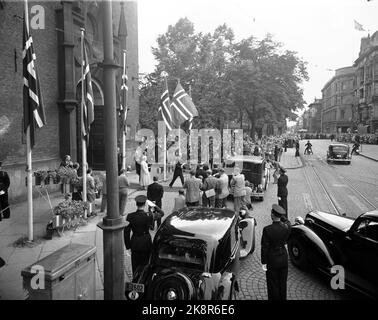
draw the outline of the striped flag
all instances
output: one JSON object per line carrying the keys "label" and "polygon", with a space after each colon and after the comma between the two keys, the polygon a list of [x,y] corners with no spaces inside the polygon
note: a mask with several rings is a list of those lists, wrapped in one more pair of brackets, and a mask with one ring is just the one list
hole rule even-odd
{"label": "striped flag", "polygon": [[172,116],[173,122],[176,126],[180,126],[184,122],[188,120],[191,123],[194,117],[198,116],[198,112],[191,98],[185,91],[182,87],[180,83],[178,83],[175,90],[171,104]]}
{"label": "striped flag", "polygon": [[[127,106],[127,97],[128,89],[127,82],[128,78],[126,72],[125,62],[124,61],[124,65],[121,83],[121,91],[120,89],[121,97],[120,113],[121,119],[121,132],[125,132],[126,131],[126,127],[127,111],[128,111]],[[124,59],[125,61],[125,57],[124,55]],[[126,55],[126,53],[123,54]]]}
{"label": "striped flag", "polygon": [[172,119],[170,103],[169,94],[168,88],[166,86],[166,88],[162,95],[161,96],[161,100],[160,105],[158,109],[158,115],[160,119],[163,119],[169,131],[172,130]]}
{"label": "striped flag", "polygon": [[354,26],[356,30],[361,31],[365,31],[365,30],[362,25],[363,24],[358,23],[355,19],[354,21]]}
{"label": "striped flag", "polygon": [[29,13],[27,11],[24,15],[23,32],[23,76],[24,80],[23,91],[23,125],[24,133],[26,134],[27,129],[30,125],[30,145],[32,149],[35,142],[34,133],[36,124],[40,128],[46,124],[46,120],[43,103],[37,71],[35,62],[37,57],[34,52],[32,36],[29,32],[29,27],[26,22],[25,15]]}
{"label": "striped flag", "polygon": [[82,81],[82,86],[83,86],[82,90],[84,90],[83,99],[82,103],[83,107],[82,131],[82,135],[86,138],[87,143],[89,142],[89,138],[90,126],[94,120],[94,99],[92,87],[91,75],[90,71],[88,58],[84,41],[82,41],[83,45],[83,50],[84,56],[82,61],[84,69],[84,76],[83,74],[84,81]]}

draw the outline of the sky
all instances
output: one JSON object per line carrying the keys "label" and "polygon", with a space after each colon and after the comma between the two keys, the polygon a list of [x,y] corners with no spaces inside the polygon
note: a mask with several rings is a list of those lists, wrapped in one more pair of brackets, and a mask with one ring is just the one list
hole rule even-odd
{"label": "sky", "polygon": [[[240,0],[137,0],[138,4],[139,44],[139,73],[146,73],[152,72],[156,63],[150,48],[158,46],[156,40],[159,35],[166,33],[169,25],[173,25],[181,18],[186,17],[194,23],[195,32],[213,32],[217,26],[226,23],[234,32],[236,42],[252,35],[261,40],[267,33],[273,34],[275,40],[283,43],[283,48],[289,50],[297,52],[298,56],[308,63],[309,81],[303,83],[304,99],[307,105],[314,101],[314,97],[321,98],[321,90],[328,80],[332,78],[335,69],[353,65],[354,61],[358,58],[361,38],[373,33],[378,30],[378,0]],[[354,20],[361,24],[366,31],[356,31],[354,24]]]}

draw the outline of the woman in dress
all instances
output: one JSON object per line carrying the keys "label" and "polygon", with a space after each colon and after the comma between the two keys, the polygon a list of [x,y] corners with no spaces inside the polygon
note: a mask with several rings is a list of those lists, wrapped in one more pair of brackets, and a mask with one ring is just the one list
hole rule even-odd
{"label": "woman in dress", "polygon": [[146,187],[151,183],[150,180],[150,174],[148,169],[147,158],[146,156],[142,156],[141,161],[141,169],[140,180],[140,184],[143,190],[146,190]]}

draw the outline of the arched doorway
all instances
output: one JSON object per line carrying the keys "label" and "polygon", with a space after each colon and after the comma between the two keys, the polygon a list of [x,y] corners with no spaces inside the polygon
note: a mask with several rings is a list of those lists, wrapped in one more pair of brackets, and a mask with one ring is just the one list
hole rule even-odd
{"label": "arched doorway", "polygon": [[[105,158],[104,125],[104,96],[103,91],[100,83],[96,79],[92,78],[92,87],[94,98],[94,121],[90,128],[90,134],[89,143],[87,147],[87,161],[89,167],[95,170],[105,170]],[[78,134],[78,153],[77,157],[81,163],[81,151],[82,149],[81,134]],[[80,108],[78,108],[77,113],[77,132],[81,133],[81,121]],[[81,102],[81,82],[78,83],[77,90],[77,100]]]}

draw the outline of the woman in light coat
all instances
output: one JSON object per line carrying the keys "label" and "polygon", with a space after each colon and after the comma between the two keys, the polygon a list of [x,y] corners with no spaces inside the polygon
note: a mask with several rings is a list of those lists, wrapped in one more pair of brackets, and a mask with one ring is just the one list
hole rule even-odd
{"label": "woman in light coat", "polygon": [[244,203],[245,201],[246,190],[245,189],[245,176],[240,172],[240,168],[236,167],[234,170],[233,177],[230,184],[234,191],[233,193],[234,199],[234,210],[237,214]]}
{"label": "woman in light coat", "polygon": [[151,183],[150,178],[150,174],[148,169],[147,158],[146,156],[142,156],[141,161],[141,169],[140,180],[140,184],[143,190],[145,190],[147,186]]}

